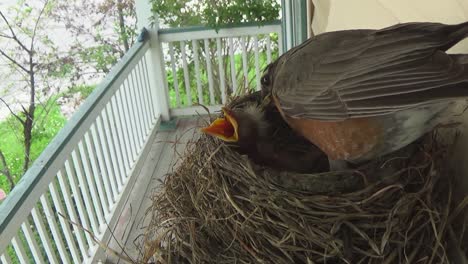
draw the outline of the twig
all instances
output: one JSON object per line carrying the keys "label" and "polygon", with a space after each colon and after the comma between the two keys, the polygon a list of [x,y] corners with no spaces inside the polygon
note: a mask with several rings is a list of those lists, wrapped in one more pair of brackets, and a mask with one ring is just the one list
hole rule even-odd
{"label": "twig", "polygon": [[2,98],[0,96],[0,101],[2,101],[7,107],[12,115],[23,125],[24,125],[25,121],[21,119],[18,115],[14,113],[12,109],[10,107],[8,103],[6,103],[6,101]]}
{"label": "twig", "polygon": [[98,240],[98,238],[89,230],[85,228],[80,224],[75,222],[68,218],[66,216],[59,212],[57,212],[58,215],[68,222],[76,226],[80,229],[89,234],[93,241],[95,242],[104,249],[107,250],[113,254],[117,257],[130,263],[134,263],[134,260],[129,257],[125,251],[126,256],[124,256],[116,251],[114,249],[110,248],[102,242]]}
{"label": "twig", "polygon": [[31,53],[31,49],[30,51],[21,41],[20,42],[16,35],[14,31],[12,26],[11,26],[9,22],[4,15],[3,12],[0,11],[0,15],[3,19],[7,25],[12,35],[12,37],[10,37],[16,41],[20,47],[30,54]]}
{"label": "twig", "polygon": [[15,60],[6,54],[4,51],[0,50],[0,54],[1,54],[11,62],[24,71],[29,74],[31,72],[28,70],[23,66]]}
{"label": "twig", "polygon": [[35,27],[34,25],[33,33],[31,39],[31,43],[30,48],[31,54],[34,49],[34,43],[36,35],[36,33],[39,23],[47,5],[49,1],[47,0],[46,0],[35,22]]}

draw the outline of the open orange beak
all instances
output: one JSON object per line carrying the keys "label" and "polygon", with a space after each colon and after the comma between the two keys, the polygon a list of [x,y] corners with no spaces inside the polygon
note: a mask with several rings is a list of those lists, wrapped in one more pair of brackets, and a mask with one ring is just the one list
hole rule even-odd
{"label": "open orange beak", "polygon": [[201,131],[208,134],[219,138],[227,142],[237,142],[239,138],[238,137],[238,125],[237,120],[233,117],[232,112],[228,109],[223,107],[222,109],[224,116],[223,118],[218,118],[211,123],[210,126],[201,129]]}

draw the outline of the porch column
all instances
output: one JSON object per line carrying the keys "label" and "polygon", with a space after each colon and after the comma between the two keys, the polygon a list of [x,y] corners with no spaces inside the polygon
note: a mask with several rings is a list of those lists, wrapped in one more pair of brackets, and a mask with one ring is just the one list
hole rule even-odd
{"label": "porch column", "polygon": [[284,52],[300,44],[307,39],[308,30],[307,19],[307,0],[282,0],[282,14],[283,46]]}
{"label": "porch column", "polygon": [[[148,0],[135,0],[137,22],[137,26],[140,30],[145,27],[148,31],[150,35],[150,59],[148,63],[151,87],[156,93],[155,103],[157,101],[157,108],[160,112],[163,121],[168,121],[170,118],[168,89],[167,85],[165,67],[161,45],[158,34],[159,25],[157,21],[158,15],[151,12],[151,5]],[[151,17],[153,14],[156,19],[155,23],[151,23]]]}

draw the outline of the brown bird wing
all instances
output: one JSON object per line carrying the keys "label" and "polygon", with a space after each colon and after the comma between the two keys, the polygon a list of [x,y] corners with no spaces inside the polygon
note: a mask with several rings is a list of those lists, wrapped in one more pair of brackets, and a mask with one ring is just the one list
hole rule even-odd
{"label": "brown bird wing", "polygon": [[468,32],[468,23],[456,25],[446,25],[435,23],[406,23],[379,30],[354,30],[325,33],[309,40],[281,56],[268,70],[267,74],[272,82],[272,93],[278,100],[283,111],[290,117],[329,120],[338,120],[387,114],[396,111],[439,100],[451,99],[462,96],[468,96],[468,64],[464,64],[467,58],[462,55],[449,55],[444,52],[465,37]]}

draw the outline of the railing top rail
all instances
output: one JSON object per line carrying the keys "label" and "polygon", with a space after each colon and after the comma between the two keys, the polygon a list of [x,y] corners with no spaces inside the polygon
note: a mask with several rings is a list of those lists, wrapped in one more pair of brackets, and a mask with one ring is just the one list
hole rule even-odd
{"label": "railing top rail", "polygon": [[82,134],[86,132],[84,126],[89,126],[92,122],[90,118],[103,107],[103,100],[110,98],[116,82],[120,79],[121,74],[127,70],[129,64],[136,59],[144,55],[144,53],[149,46],[149,34],[144,28],[137,41],[133,46],[113,68],[107,76],[98,86],[66,124],[59,132],[32,165],[5,200],[0,205],[0,253],[4,250],[3,246],[7,245],[12,234],[14,235],[26,216],[28,215],[50,183],[50,178],[54,176],[49,172],[52,170],[58,171],[62,165],[56,160],[65,160],[65,156],[70,149],[69,142]]}
{"label": "railing top rail", "polygon": [[259,22],[249,23],[235,24],[223,26],[218,30],[205,26],[196,26],[175,28],[159,29],[158,32],[159,37],[162,42],[168,42],[186,40],[191,40],[221,37],[243,36],[255,34],[265,34],[273,32],[281,32],[281,23],[280,19],[275,21],[269,22],[263,24],[257,23]]}

